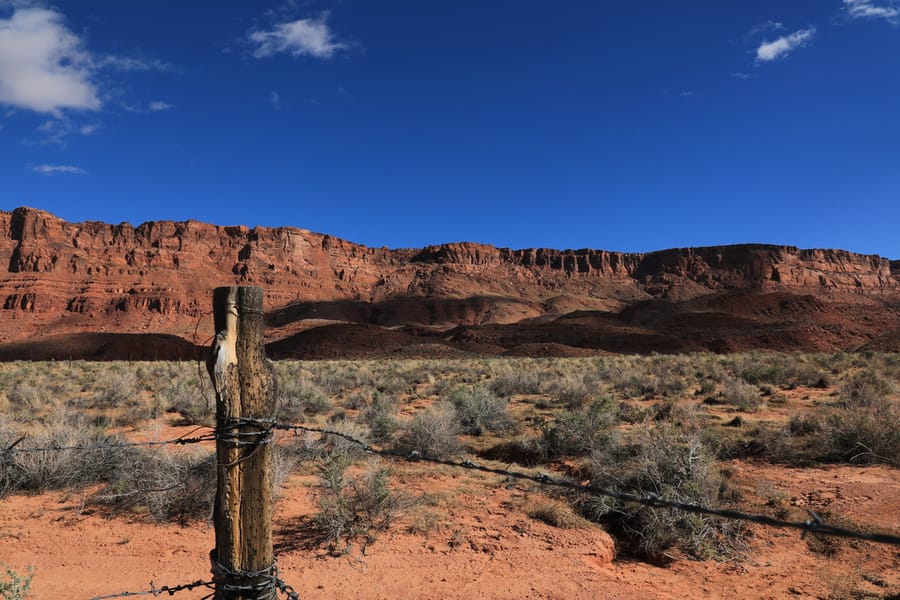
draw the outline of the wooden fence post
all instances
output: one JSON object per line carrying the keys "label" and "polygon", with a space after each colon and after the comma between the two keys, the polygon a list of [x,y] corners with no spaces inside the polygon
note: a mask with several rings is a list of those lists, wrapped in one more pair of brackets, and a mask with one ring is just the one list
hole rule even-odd
{"label": "wooden fence post", "polygon": [[213,294],[213,309],[216,337],[206,364],[216,392],[216,406],[218,482],[214,508],[215,546],[211,556],[216,600],[245,600],[274,597],[272,529],[271,519],[272,499],[270,468],[272,426],[274,422],[275,402],[271,365],[264,355],[263,291],[261,287],[217,287]]}

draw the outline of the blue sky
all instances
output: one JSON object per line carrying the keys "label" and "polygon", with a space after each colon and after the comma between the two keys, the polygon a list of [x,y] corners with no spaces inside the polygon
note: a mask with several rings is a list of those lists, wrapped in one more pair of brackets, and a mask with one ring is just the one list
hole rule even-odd
{"label": "blue sky", "polygon": [[707,0],[631,2],[496,0],[413,1],[381,0],[146,2],[0,0],[0,209],[34,205],[72,221],[200,220],[212,223],[302,227],[373,246],[414,247],[450,241],[474,241],[509,247],[597,248],[626,251],[751,242],[842,248],[900,259],[900,0]]}

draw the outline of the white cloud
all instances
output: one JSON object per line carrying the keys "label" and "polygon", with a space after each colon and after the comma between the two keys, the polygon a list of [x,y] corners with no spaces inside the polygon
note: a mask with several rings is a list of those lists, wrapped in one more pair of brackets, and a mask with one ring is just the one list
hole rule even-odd
{"label": "white cloud", "polygon": [[845,10],[851,18],[869,18],[884,19],[894,24],[900,20],[900,1],[896,0],[843,0]]}
{"label": "white cloud", "polygon": [[164,101],[158,101],[153,101],[149,103],[147,109],[151,112],[157,112],[169,110],[174,107],[172,105]]}
{"label": "white cloud", "polygon": [[79,132],[83,135],[87,136],[91,135],[96,132],[99,128],[99,126],[95,124],[83,125],[85,126],[80,127]]}
{"label": "white cloud", "polygon": [[280,96],[278,92],[273,90],[269,93],[268,100],[276,110],[281,110],[281,100]]}
{"label": "white cloud", "polygon": [[750,74],[742,72],[734,72],[730,75],[734,78],[742,80],[747,80],[753,78]]}
{"label": "white cloud", "polygon": [[101,105],[97,88],[91,80],[91,62],[89,54],[83,49],[81,40],[65,26],[63,15],[53,10],[38,8],[19,8],[8,19],[0,19],[0,103],[43,113],[57,114],[63,109],[98,110]]}
{"label": "white cloud", "polygon": [[799,30],[770,42],[766,41],[761,44],[757,49],[756,53],[758,62],[769,62],[785,56],[793,51],[797,48],[806,44],[816,35],[816,27],[811,27],[807,29]]}
{"label": "white cloud", "polygon": [[327,14],[317,19],[300,19],[290,22],[276,24],[273,29],[266,31],[259,30],[250,32],[248,39],[255,47],[252,54],[257,58],[263,58],[279,53],[287,53],[293,56],[308,56],[325,59],[330,59],[336,52],[350,48],[347,44],[336,40],[326,21]]}
{"label": "white cloud", "polygon": [[172,109],[173,105],[161,100],[149,102],[146,106],[136,105],[129,104],[125,102],[121,103],[122,108],[127,111],[138,114],[144,114],[165,111]]}
{"label": "white cloud", "polygon": [[43,164],[31,168],[32,172],[47,176],[53,176],[59,174],[82,175],[86,175],[89,173],[80,167],[68,165],[57,165]]}

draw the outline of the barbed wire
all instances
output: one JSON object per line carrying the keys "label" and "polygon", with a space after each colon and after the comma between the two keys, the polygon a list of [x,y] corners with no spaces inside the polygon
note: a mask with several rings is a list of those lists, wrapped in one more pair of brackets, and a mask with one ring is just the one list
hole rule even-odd
{"label": "barbed wire", "polygon": [[[171,440],[131,442],[103,443],[83,445],[54,445],[41,447],[19,448],[15,446],[27,439],[27,436],[23,436],[5,448],[0,448],[0,456],[21,453],[32,453],[73,450],[78,451],[85,451],[115,449],[131,447],[149,447],[171,445],[185,445],[211,441],[215,441],[217,437],[215,431],[211,429],[210,433],[188,438],[188,434]],[[206,427],[197,427],[189,434]]]}
{"label": "barbed wire", "polygon": [[151,589],[137,592],[122,592],[108,595],[94,596],[88,600],[107,600],[115,598],[138,596],[148,596],[146,595],[159,596],[166,594],[172,596],[181,591],[191,590],[201,587],[205,587],[209,589],[213,589],[213,581],[206,581],[198,580],[190,583],[173,586],[163,586],[158,588],[151,582]]}
{"label": "barbed wire", "polygon": [[652,493],[640,495],[617,491],[597,485],[586,485],[554,477],[546,473],[534,474],[477,464],[470,460],[459,461],[430,457],[415,451],[408,454],[386,449],[379,449],[360,439],[341,431],[295,424],[277,424],[275,429],[311,432],[339,437],[360,447],[364,452],[380,456],[416,462],[423,462],[478,471],[514,479],[530,481],[538,484],[559,487],[592,495],[609,497],[621,501],[635,503],[654,508],[665,508],[714,517],[752,522],[767,526],[798,529],[805,533],[811,533],[863,540],[900,546],[900,536],[890,534],[862,532],[828,524],[813,511],[807,510],[810,517],[805,521],[788,521],[764,515],[753,514],[731,509],[715,509],[695,504],[666,500]]}

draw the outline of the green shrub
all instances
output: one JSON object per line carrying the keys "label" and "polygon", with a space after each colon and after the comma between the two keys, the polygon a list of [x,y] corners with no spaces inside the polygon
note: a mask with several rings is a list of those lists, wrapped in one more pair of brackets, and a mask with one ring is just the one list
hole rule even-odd
{"label": "green shrub", "polygon": [[26,574],[22,574],[5,565],[0,564],[0,596],[5,600],[23,600],[27,598],[29,594],[34,571],[33,567],[29,566]]}

